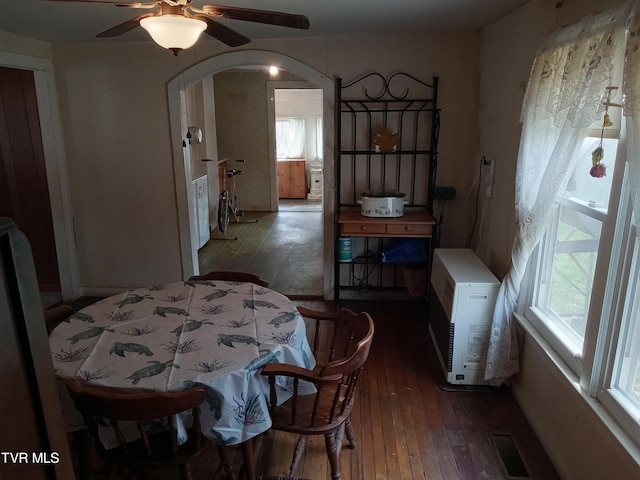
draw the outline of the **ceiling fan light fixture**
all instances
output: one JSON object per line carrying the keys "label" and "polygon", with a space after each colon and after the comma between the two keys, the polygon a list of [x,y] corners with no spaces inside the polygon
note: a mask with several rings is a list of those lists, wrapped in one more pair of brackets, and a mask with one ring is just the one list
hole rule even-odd
{"label": "ceiling fan light fixture", "polygon": [[201,20],[180,15],[163,15],[146,17],[140,20],[140,24],[150,35],[155,42],[162,47],[173,51],[177,54],[178,51],[188,48],[195,44],[202,32],[207,29],[207,24]]}

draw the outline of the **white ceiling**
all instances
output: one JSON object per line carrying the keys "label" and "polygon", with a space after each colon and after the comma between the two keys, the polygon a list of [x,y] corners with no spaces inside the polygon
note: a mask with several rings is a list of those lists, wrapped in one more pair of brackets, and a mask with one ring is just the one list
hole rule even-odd
{"label": "white ceiling", "polygon": [[[315,37],[346,35],[403,33],[482,28],[526,3],[529,0],[220,0],[219,4],[307,15],[310,21],[310,30],[302,30],[231,20],[219,20],[225,25],[252,39],[268,38]],[[96,34],[145,12],[141,10],[117,7],[107,4],[110,0],[104,0],[100,3],[81,3],[76,1],[26,0],[0,0],[0,29],[35,39],[51,42],[97,42],[150,40],[145,31],[139,27],[114,39],[95,39]],[[198,7],[214,2],[205,0],[193,0],[193,5]],[[209,41],[217,41],[206,35]]]}

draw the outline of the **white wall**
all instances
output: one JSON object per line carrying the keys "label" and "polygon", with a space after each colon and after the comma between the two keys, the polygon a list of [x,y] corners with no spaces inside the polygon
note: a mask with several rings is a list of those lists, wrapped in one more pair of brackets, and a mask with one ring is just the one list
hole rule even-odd
{"label": "white wall", "polygon": [[[487,208],[481,242],[475,244],[488,265],[501,278],[509,268],[511,247],[515,232],[514,207],[514,180],[521,126],[519,120],[522,101],[537,47],[542,36],[560,23],[572,23],[597,10],[602,10],[622,2],[616,1],[595,1],[565,2],[565,7],[560,10],[555,8],[556,1],[532,0],[520,9],[483,30],[480,66],[481,73],[478,115],[478,148],[476,157],[483,155],[496,161],[494,197],[483,205]],[[563,478],[576,480],[623,479],[640,478],[640,468],[623,447],[625,440],[620,441],[611,432],[594,407],[581,393],[575,381],[561,373],[553,358],[527,332],[521,359],[521,368],[512,389],[522,408]]]}

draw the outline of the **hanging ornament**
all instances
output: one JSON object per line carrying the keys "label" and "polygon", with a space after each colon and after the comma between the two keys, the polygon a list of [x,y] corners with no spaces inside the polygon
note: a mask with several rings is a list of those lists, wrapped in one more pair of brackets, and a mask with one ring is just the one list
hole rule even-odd
{"label": "hanging ornament", "polygon": [[604,150],[601,145],[592,152],[592,166],[590,170],[590,175],[595,178],[603,178],[606,174],[606,166],[601,162],[603,158],[604,154]]}
{"label": "hanging ornament", "polygon": [[613,124],[608,113],[609,106],[619,107],[620,105],[611,102],[611,92],[618,89],[618,87],[608,86],[610,87],[606,87],[607,93],[607,97],[605,102],[603,102],[605,106],[605,112],[603,120],[599,145],[592,153],[592,166],[589,173],[593,178],[601,178],[606,176],[606,166],[602,162],[604,155],[603,140],[605,128],[613,126]]}

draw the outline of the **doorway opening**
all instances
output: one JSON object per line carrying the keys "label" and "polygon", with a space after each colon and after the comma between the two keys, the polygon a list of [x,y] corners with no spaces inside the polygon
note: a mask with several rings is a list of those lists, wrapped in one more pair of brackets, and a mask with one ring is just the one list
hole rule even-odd
{"label": "doorway opening", "polygon": [[[282,71],[288,72],[312,84],[316,88],[322,90],[323,158],[333,158],[333,133],[330,120],[333,115],[334,82],[314,69],[294,59],[272,52],[252,50],[227,53],[208,59],[193,66],[182,72],[168,84],[168,92],[174,155],[174,163],[181,242],[181,254],[183,261],[183,274],[185,278],[199,271],[195,229],[195,214],[190,204],[192,190],[191,179],[191,166],[196,159],[192,159],[190,149],[185,147],[183,142],[189,123],[187,116],[188,88],[200,82],[209,82],[213,75],[226,70],[259,66],[276,65]],[[333,294],[332,282],[333,276],[333,222],[334,200],[332,195],[323,195],[321,202],[322,259],[323,269],[322,289],[324,298],[332,298]],[[263,183],[269,182],[271,195],[269,212],[278,212],[276,161],[269,162],[268,170],[259,179]],[[244,94],[231,97],[237,108],[251,111],[251,103]],[[327,179],[333,177],[333,162],[323,162],[323,190],[326,191]],[[217,169],[217,162],[223,159],[217,150],[211,162],[206,162]],[[251,211],[251,199],[247,198],[242,208],[246,211]],[[256,191],[250,185],[242,187],[244,192]],[[251,165],[259,165],[258,161],[247,161]],[[209,143],[220,145],[217,140]],[[245,175],[249,184],[250,175]],[[216,128],[220,128],[215,118]],[[205,142],[208,135],[204,132]],[[254,115],[243,118],[255,118]]]}
{"label": "doorway opening", "polygon": [[286,88],[279,82],[270,82],[269,95],[274,107],[273,117],[269,120],[274,122],[274,138],[275,144],[271,146],[270,151],[275,151],[276,168],[278,173],[278,211],[322,211],[323,175],[323,132],[322,89],[311,88],[303,82],[287,82]]}
{"label": "doorway opening", "polygon": [[[41,261],[42,254],[34,255],[34,261],[39,262],[35,270],[40,270],[46,263],[49,273],[38,273],[39,288],[45,293],[42,300],[45,306],[55,303],[61,299],[72,300],[78,297],[78,272],[69,189],[65,188],[68,183],[65,167],[60,120],[56,109],[57,101],[53,68],[49,62],[39,57],[34,57],[6,52],[0,52],[0,66],[20,71],[22,75],[32,77],[29,101],[37,103],[37,107],[32,106],[31,111],[38,114],[29,120],[33,122],[32,129],[39,130],[41,146],[37,161],[38,166],[26,169],[33,172],[38,169],[38,194],[44,203],[36,207],[34,201],[28,200],[29,209],[23,209],[22,219],[13,213],[4,212],[19,218],[14,218],[21,228],[28,222],[24,218],[38,218],[34,228],[29,227],[30,242],[39,243],[46,238],[47,246],[43,247],[49,260]],[[16,139],[24,144],[31,144],[30,140]],[[47,233],[42,233],[42,227],[46,223]],[[47,220],[43,219],[44,209],[47,213]],[[35,207],[39,212],[32,216]],[[12,190],[18,185],[14,180]],[[33,177],[29,182],[34,186]]]}

